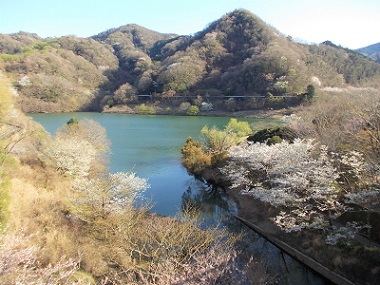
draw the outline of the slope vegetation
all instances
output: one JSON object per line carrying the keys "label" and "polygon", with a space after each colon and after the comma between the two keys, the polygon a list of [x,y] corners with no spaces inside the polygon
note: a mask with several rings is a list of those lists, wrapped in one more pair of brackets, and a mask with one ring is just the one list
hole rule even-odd
{"label": "slope vegetation", "polygon": [[[12,79],[20,94],[20,101],[23,110],[49,112],[100,109],[105,105],[109,106],[122,105],[135,106],[141,103],[137,95],[147,95],[152,94],[157,106],[174,98],[177,102],[169,101],[174,107],[184,103],[200,106],[202,102],[212,103],[215,109],[225,110],[256,109],[267,107],[284,107],[302,102],[308,85],[342,87],[348,85],[378,87],[380,75],[380,64],[375,62],[356,52],[336,46],[328,41],[318,45],[305,45],[294,42],[271,27],[249,11],[239,9],[227,14],[212,23],[202,31],[190,36],[180,36],[173,34],[163,34],[132,24],[109,30],[89,38],[80,38],[69,36],[56,39],[42,39],[34,34],[21,33],[9,35],[0,35],[0,68]],[[242,104],[237,98],[246,98]]]}
{"label": "slope vegetation", "polygon": [[149,186],[145,180],[130,172],[108,173],[104,160],[109,150],[104,128],[91,120],[79,121],[72,119],[53,137],[15,107],[13,102],[17,95],[7,78],[0,73],[0,260],[0,285],[11,284],[171,284],[209,284],[214,280],[239,280],[246,278],[236,267],[234,261],[236,254],[232,247],[233,241],[226,232],[215,229],[200,230],[194,214],[179,216],[177,220],[148,213],[150,207],[147,203],[135,209],[136,201]]}

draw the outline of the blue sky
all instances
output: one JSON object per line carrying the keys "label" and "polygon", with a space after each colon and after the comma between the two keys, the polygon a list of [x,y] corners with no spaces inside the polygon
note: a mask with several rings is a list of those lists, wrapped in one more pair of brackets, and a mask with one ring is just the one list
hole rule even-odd
{"label": "blue sky", "polygon": [[205,28],[208,24],[234,9],[241,8],[247,9],[281,32],[294,38],[298,38],[310,43],[319,43],[326,40],[330,40],[336,44],[353,49],[380,42],[380,0],[189,0],[85,0],[0,0],[0,33],[15,33],[19,31],[33,32],[42,37],[58,37],[71,34],[82,37],[88,37],[109,29],[132,23],[163,33],[175,33],[185,35],[193,34]]}

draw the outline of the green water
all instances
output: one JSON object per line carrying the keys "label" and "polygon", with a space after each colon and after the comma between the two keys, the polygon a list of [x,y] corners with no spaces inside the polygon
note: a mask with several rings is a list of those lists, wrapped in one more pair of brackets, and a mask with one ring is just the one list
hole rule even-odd
{"label": "green water", "polygon": [[[134,171],[139,177],[147,178],[151,188],[145,194],[154,203],[153,211],[163,215],[173,215],[180,210],[184,193],[186,197],[197,192],[201,188],[206,186],[189,175],[186,170],[181,164],[181,155],[180,150],[189,135],[196,139],[201,139],[200,130],[205,125],[223,128],[228,122],[230,118],[224,117],[205,117],[137,115],[119,114],[84,113],[62,113],[60,114],[31,114],[34,120],[42,124],[46,130],[53,134],[70,119],[74,116],[79,120],[84,118],[91,119],[99,123],[106,129],[108,138],[111,142],[111,153],[109,166],[110,172],[127,171]],[[263,120],[248,118],[250,119],[240,119],[254,124],[263,123]]]}
{"label": "green water", "polygon": [[[182,203],[193,203],[201,210],[202,216],[206,221],[205,225],[217,223],[231,231],[248,231],[243,240],[244,248],[245,257],[255,256],[255,260],[268,267],[267,274],[275,276],[280,284],[325,284],[323,280],[298,263],[253,232],[248,230],[229,214],[236,212],[236,205],[220,191],[188,174],[181,164],[181,155],[180,150],[187,137],[191,136],[196,139],[201,139],[200,130],[205,125],[223,128],[228,122],[230,118],[214,117],[152,116],[117,114],[83,113],[64,113],[62,114],[31,114],[34,120],[42,124],[52,135],[71,118],[75,116],[78,120],[85,118],[94,120],[103,126],[111,143],[111,153],[109,166],[110,172],[127,171],[131,170],[141,177],[148,179],[151,187],[146,193],[146,197],[152,201],[154,205],[151,211],[164,215],[174,215],[181,210]],[[275,120],[239,119],[250,122],[254,128],[259,125],[263,127],[267,124],[273,124]],[[257,284],[254,282],[246,284]]]}

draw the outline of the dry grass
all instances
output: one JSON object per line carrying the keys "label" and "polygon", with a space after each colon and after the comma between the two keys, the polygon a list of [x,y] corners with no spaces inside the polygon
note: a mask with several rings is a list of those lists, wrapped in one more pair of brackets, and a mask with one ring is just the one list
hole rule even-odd
{"label": "dry grass", "polygon": [[9,206],[9,211],[11,212],[10,225],[13,229],[17,230],[25,228],[30,233],[38,233],[33,240],[42,248],[40,255],[40,261],[44,264],[54,263],[59,261],[63,255],[72,258],[78,258],[78,253],[75,238],[75,232],[68,222],[64,214],[65,206],[64,201],[59,193],[41,188],[37,188],[25,181],[20,179],[12,179],[11,202]]}
{"label": "dry grass", "polygon": [[63,256],[81,261],[80,265],[86,276],[93,276],[99,280],[109,280],[110,284],[123,284],[123,282],[135,282],[135,284],[179,284],[183,282],[190,284],[206,284],[211,280],[215,280],[229,274],[228,269],[233,266],[234,254],[227,234],[216,229],[204,231],[199,230],[195,219],[188,217],[181,217],[181,221],[149,214],[142,210],[129,209],[124,215],[109,215],[105,221],[101,219],[93,223],[84,222],[75,217],[75,212],[70,212],[69,201],[71,185],[72,181],[38,165],[30,166],[23,163],[17,173],[13,174],[9,208],[11,214],[9,224],[13,230],[26,229],[28,234],[36,234],[29,242],[39,247],[38,258],[41,264],[54,264],[60,261]]}
{"label": "dry grass", "polygon": [[[69,270],[71,275],[79,260],[81,272],[74,276],[80,279],[91,283],[110,284],[208,284],[227,277],[231,280],[242,274],[233,268],[236,254],[232,249],[232,241],[225,232],[214,229],[201,231],[193,215],[181,217],[181,221],[149,214],[146,209],[136,210],[130,205],[121,210],[117,209],[106,215],[98,216],[96,209],[89,220],[83,220],[72,202],[74,177],[61,175],[52,165],[51,160],[45,157],[46,140],[51,140],[38,126],[22,115],[18,113],[16,118],[19,130],[16,137],[6,136],[7,142],[0,136],[0,147],[5,159],[0,166],[0,172],[5,175],[0,178],[2,184],[5,176],[9,178],[7,203],[2,205],[1,213],[9,212],[7,218],[8,232],[22,232],[31,238],[23,240],[22,248],[34,249],[31,264],[47,274],[50,268],[59,269],[63,260],[75,260]],[[36,280],[34,274],[38,271],[25,271],[27,280]],[[92,175],[103,179],[103,168],[97,168]],[[6,142],[12,144],[12,151],[3,147]],[[18,261],[14,265],[15,272],[20,269]],[[17,253],[17,248],[10,248]],[[0,129],[0,135],[5,134]]]}

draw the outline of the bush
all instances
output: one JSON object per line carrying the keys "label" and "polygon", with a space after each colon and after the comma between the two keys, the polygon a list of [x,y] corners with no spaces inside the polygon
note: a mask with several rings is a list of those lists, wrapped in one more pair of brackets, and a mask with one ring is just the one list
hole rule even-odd
{"label": "bush", "polygon": [[201,105],[200,110],[204,112],[211,111],[213,110],[213,104],[211,103],[202,102]]}
{"label": "bush", "polygon": [[223,152],[227,150],[234,145],[235,145],[235,138],[232,132],[229,131],[225,129],[226,130],[221,130],[214,126],[211,128],[207,127],[209,126],[205,126],[201,129],[201,133],[205,136],[205,139],[206,143],[205,144],[207,148],[211,150],[214,154],[217,153]]}
{"label": "bush", "polygon": [[191,106],[190,106],[186,113],[188,115],[194,116],[198,114],[200,111],[198,106],[194,105],[193,105]]}
{"label": "bush", "polygon": [[178,107],[179,112],[184,112],[184,113],[188,111],[188,110],[191,106],[192,105],[188,102],[182,102],[179,107],[179,109]]}
{"label": "bush", "polygon": [[284,140],[280,139],[282,138],[278,136],[274,136],[272,137],[267,140],[267,144],[269,145],[278,144],[276,143],[280,143]]}
{"label": "bush", "polygon": [[[0,232],[0,269],[1,275],[0,284],[37,284],[35,285],[49,284],[54,285],[72,283],[75,272],[79,269],[79,261],[68,259],[62,257],[60,261],[45,267],[38,261],[39,248],[37,246],[29,245],[32,236],[26,236],[23,231],[11,233]],[[74,284],[88,284],[78,278]]]}
{"label": "bush", "polygon": [[203,151],[201,143],[195,141],[190,137],[188,137],[184,145],[181,150],[182,158],[182,164],[190,173],[195,174],[200,174],[202,170],[206,168],[211,166],[211,155],[206,153]]}
{"label": "bush", "polygon": [[292,129],[288,127],[278,127],[276,128],[269,128],[261,130],[257,132],[253,135],[248,137],[247,140],[255,143],[259,142],[260,143],[265,143],[265,142],[269,145],[278,143],[282,141],[283,140],[285,140],[289,142],[293,142],[298,136],[296,132]]}
{"label": "bush", "polygon": [[252,129],[250,127],[248,122],[240,121],[234,118],[231,118],[226,127],[226,130],[229,132],[233,133],[236,138],[241,138],[247,136],[252,133]]}
{"label": "bush", "polygon": [[143,114],[155,114],[155,110],[154,106],[148,106],[143,103],[144,104],[139,105],[136,109],[138,113]]}
{"label": "bush", "polygon": [[67,120],[67,125],[71,125],[72,124],[76,125],[80,123],[79,122],[77,118],[76,117],[72,117],[68,122]]}
{"label": "bush", "polygon": [[314,86],[310,84],[310,85],[307,86],[307,99],[311,101],[313,98],[315,94],[315,88]]}

